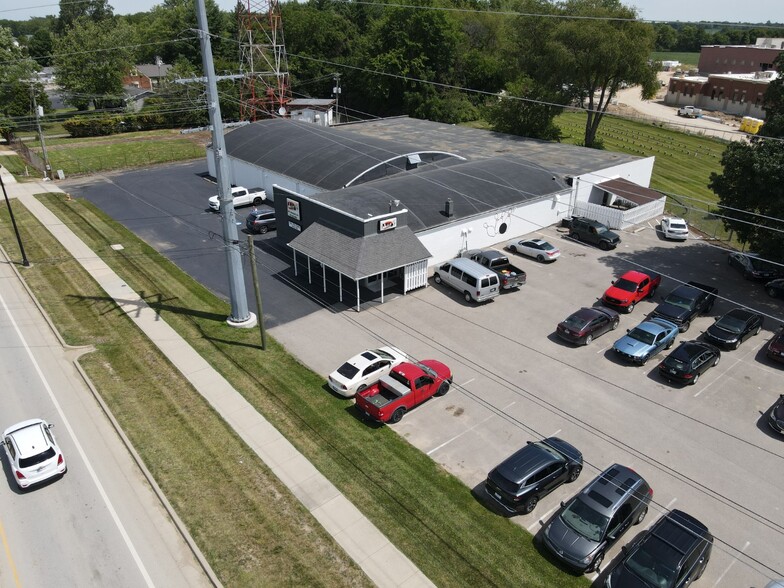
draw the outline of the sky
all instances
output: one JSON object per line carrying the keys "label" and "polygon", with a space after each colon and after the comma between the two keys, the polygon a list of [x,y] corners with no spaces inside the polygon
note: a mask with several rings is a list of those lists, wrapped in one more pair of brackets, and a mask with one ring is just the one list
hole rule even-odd
{"label": "sky", "polygon": [[[643,20],[665,21],[750,22],[784,22],[784,2],[780,0],[755,0],[748,5],[736,0],[622,0],[625,5],[635,7]],[[57,15],[59,11],[59,2],[50,0],[29,0],[24,7],[11,8],[11,4],[23,4],[18,0],[1,0],[0,5],[0,19],[25,20],[33,16]],[[108,0],[117,15],[146,11],[161,1],[155,0]],[[236,5],[236,0],[216,0],[222,10],[231,10]]]}

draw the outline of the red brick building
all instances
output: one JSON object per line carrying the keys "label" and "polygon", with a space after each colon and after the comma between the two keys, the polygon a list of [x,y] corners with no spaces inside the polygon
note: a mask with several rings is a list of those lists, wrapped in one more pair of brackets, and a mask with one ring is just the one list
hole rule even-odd
{"label": "red brick building", "polygon": [[743,74],[712,74],[708,76],[687,76],[671,78],[668,91],[665,97],[665,104],[678,107],[691,105],[710,111],[718,111],[742,117],[749,116],[764,119],[765,111],[763,107],[764,95],[771,80],[776,78],[776,72],[769,71]]}
{"label": "red brick building", "polygon": [[[718,74],[731,73],[735,74],[752,73],[773,69],[773,62],[783,50],[780,42],[777,47],[760,45],[742,46],[707,45],[701,47],[698,69],[701,74]],[[769,39],[765,40],[761,39],[757,41],[784,41],[780,39]]]}

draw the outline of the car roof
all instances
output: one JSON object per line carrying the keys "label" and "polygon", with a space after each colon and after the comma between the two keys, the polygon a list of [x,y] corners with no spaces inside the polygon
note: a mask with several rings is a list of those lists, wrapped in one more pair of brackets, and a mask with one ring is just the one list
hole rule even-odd
{"label": "car roof", "polygon": [[705,541],[712,542],[713,538],[706,525],[685,512],[675,509],[665,515],[651,528],[650,536],[656,537],[680,553],[685,555],[691,551],[695,544]]}
{"label": "car roof", "polygon": [[669,222],[680,222],[686,224],[686,222],[684,218],[680,217],[668,217],[663,220],[667,220]]}
{"label": "car roof", "polygon": [[668,327],[667,327],[654,319],[648,319],[638,324],[636,328],[640,328],[641,330],[646,331],[655,335],[666,331]]}
{"label": "car roof", "polygon": [[647,482],[638,474],[629,468],[619,464],[613,464],[584,488],[579,496],[594,510],[610,517],[614,514],[618,507],[625,502],[625,498],[641,486],[647,486]]}
{"label": "car roof", "polygon": [[747,320],[754,317],[759,314],[746,309],[740,308],[734,308],[722,316],[731,316],[743,320]]}
{"label": "car roof", "polygon": [[641,281],[650,277],[648,274],[634,270],[628,270],[621,275],[619,279],[628,279],[634,281]]}
{"label": "car roof", "polygon": [[694,340],[682,342],[670,355],[670,357],[682,360],[689,360],[703,352],[712,348],[712,347],[700,341]]}
{"label": "car roof", "polygon": [[[560,449],[570,449],[577,453],[576,457],[580,456],[579,452],[570,445],[557,438],[549,438],[536,442],[531,442],[513,454],[496,467],[495,471],[504,478],[514,483],[519,484],[533,472],[547,465],[565,460],[566,456],[562,453]],[[545,445],[563,456],[560,459],[541,445]]]}
{"label": "car roof", "polygon": [[12,437],[19,453],[19,457],[25,457],[38,454],[50,446],[50,444],[45,435],[43,429],[45,422],[41,419],[31,419],[16,424],[8,428],[4,433],[4,437]]}

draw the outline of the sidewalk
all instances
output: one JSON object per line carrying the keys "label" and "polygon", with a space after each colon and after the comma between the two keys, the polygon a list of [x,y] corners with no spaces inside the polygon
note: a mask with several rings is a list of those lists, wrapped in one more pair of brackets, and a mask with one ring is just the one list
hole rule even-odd
{"label": "sidewalk", "polygon": [[52,182],[17,183],[5,169],[0,169],[9,197],[15,197],[49,230],[141,330],[149,337],[195,388],[293,493],[376,585],[383,587],[404,587],[435,586],[432,582],[402,553],[300,453],[215,370],[198,354],[64,224],[32,195],[43,192],[63,192]]}

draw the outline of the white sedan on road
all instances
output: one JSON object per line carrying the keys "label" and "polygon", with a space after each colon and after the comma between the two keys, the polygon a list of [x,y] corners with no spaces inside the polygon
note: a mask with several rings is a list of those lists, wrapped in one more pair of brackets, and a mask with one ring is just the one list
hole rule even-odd
{"label": "white sedan on road", "polygon": [[343,364],[329,376],[328,383],[331,389],[340,396],[351,397],[358,392],[377,382],[381,377],[387,375],[393,368],[407,359],[403,352],[393,347],[382,347],[377,349],[365,351],[351,358]]}
{"label": "white sedan on road", "polygon": [[553,261],[560,256],[560,250],[545,240],[539,239],[521,239],[515,240],[508,243],[506,248],[513,253],[517,253],[537,259],[540,262]]}
{"label": "white sedan on road", "polygon": [[34,484],[38,484],[56,476],[63,475],[67,469],[64,457],[51,431],[52,425],[47,423],[43,420],[38,418],[20,422],[4,430],[2,442],[13,476],[20,489],[25,489]]}
{"label": "white sedan on road", "polygon": [[661,222],[661,228],[663,235],[666,239],[681,240],[686,240],[689,235],[688,225],[684,219],[676,217],[664,217]]}

